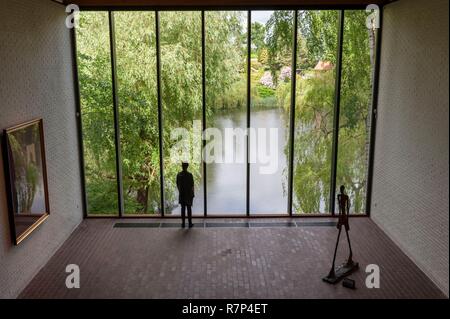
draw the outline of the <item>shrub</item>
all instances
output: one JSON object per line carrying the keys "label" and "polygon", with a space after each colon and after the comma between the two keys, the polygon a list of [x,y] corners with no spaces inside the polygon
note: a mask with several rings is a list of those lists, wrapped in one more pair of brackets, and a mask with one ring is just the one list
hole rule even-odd
{"label": "shrub", "polygon": [[259,97],[265,99],[263,98],[271,97],[275,96],[275,90],[271,88],[267,87],[263,85],[258,84],[257,87],[257,92]]}

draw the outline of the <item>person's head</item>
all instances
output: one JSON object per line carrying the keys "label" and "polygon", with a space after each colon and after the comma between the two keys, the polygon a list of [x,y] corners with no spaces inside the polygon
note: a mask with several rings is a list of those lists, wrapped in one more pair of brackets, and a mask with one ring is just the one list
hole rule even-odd
{"label": "person's head", "polygon": [[184,163],[183,161],[182,166],[183,171],[186,171],[189,165],[189,163],[185,162]]}
{"label": "person's head", "polygon": [[343,194],[344,194],[345,190],[345,186],[343,185],[341,185],[340,188],[340,193]]}

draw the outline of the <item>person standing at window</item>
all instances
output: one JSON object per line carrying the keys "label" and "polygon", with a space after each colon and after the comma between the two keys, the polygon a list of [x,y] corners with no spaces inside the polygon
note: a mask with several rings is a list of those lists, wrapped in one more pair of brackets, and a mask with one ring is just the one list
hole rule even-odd
{"label": "person standing at window", "polygon": [[186,162],[182,162],[182,171],[177,174],[176,182],[179,193],[179,203],[181,206],[182,228],[185,228],[185,220],[186,208],[187,208],[189,228],[193,227],[192,218],[192,204],[194,196],[194,182],[193,175],[187,171],[189,164]]}

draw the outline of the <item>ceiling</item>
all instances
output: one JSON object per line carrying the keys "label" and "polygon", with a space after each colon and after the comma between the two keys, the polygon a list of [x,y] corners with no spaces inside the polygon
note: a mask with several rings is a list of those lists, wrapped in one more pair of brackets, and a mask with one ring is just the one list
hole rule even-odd
{"label": "ceiling", "polygon": [[300,7],[321,8],[341,8],[358,7],[363,8],[369,4],[374,4],[383,5],[397,0],[52,0],[66,5],[74,3],[83,8],[108,7],[116,7],[127,8],[140,7],[163,8],[241,8],[247,7],[250,8],[273,8],[292,7],[296,6]]}

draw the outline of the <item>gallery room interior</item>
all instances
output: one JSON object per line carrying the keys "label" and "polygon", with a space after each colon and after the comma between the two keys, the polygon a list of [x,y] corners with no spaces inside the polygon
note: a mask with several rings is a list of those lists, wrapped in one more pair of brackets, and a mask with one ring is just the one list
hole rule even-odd
{"label": "gallery room interior", "polygon": [[232,0],[228,1],[80,0],[1,0],[0,9],[0,299],[31,298],[218,298],[321,299],[350,298],[390,299],[405,298],[447,299],[449,295],[449,4],[447,0]]}

